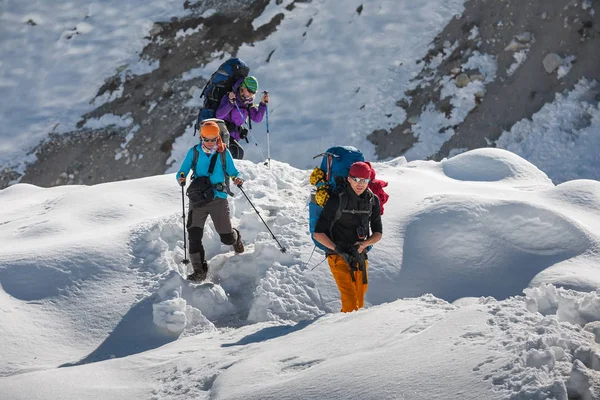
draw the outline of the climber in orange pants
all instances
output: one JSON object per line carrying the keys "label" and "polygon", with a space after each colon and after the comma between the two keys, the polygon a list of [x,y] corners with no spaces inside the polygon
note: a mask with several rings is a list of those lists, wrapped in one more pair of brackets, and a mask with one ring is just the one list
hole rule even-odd
{"label": "climber in orange pants", "polygon": [[330,250],[327,254],[328,262],[340,293],[342,305],[341,312],[349,312],[357,310],[364,306],[364,299],[368,286],[368,272],[367,249],[382,239],[382,229],[380,203],[378,197],[368,189],[371,173],[371,165],[364,162],[355,162],[350,168],[346,184],[340,186],[332,193],[323,210],[317,222],[314,233],[314,238]]}

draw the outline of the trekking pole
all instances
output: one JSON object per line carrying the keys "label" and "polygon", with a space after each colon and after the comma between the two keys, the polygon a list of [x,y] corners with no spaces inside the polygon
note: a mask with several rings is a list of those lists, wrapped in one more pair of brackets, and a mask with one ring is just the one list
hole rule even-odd
{"label": "trekking pole", "polygon": [[273,239],[276,241],[279,246],[282,253],[286,253],[287,249],[282,246],[275,236],[272,231],[262,217],[259,212],[249,198],[243,189],[241,184],[237,185],[237,186],[241,191],[244,195],[250,204],[258,215],[261,220],[271,234]]}
{"label": "trekking pole", "polygon": [[[184,185],[181,185],[182,204],[182,208],[183,212],[182,215],[183,222],[184,242],[184,258],[182,261],[183,264],[186,265],[190,262],[187,258],[187,242],[186,231],[185,210],[184,189]],[[180,173],[180,177],[185,178],[185,177],[184,172]]]}
{"label": "trekking pole", "polygon": [[[270,170],[270,138],[269,123],[269,119],[268,106],[269,105],[265,104],[266,114],[266,122],[267,142],[267,162],[265,162],[265,166],[266,164]],[[269,91],[265,91],[262,93],[267,94],[268,92]]]}
{"label": "trekking pole", "polygon": [[[248,136],[251,136],[251,128],[246,121],[238,105],[237,106],[237,101],[235,101],[234,104],[237,110],[244,121],[244,123],[247,127],[248,125],[249,131]],[[257,148],[260,153],[262,158],[265,159],[264,154],[260,148],[256,140],[252,137],[252,139]]]}
{"label": "trekking pole", "polygon": [[327,258],[325,257],[321,262],[311,269],[311,271],[315,269],[324,262]]}
{"label": "trekking pole", "polygon": [[309,264],[316,249],[316,246],[314,246],[312,251],[307,262],[306,263],[306,267],[308,267],[308,263]]}
{"label": "trekking pole", "polygon": [[[305,265],[306,265],[307,268],[311,260],[313,255],[314,254],[317,247],[315,246],[314,246],[312,251],[310,255],[308,260]],[[324,262],[327,258],[325,257],[323,260],[312,268],[311,269],[312,272],[315,269]]]}

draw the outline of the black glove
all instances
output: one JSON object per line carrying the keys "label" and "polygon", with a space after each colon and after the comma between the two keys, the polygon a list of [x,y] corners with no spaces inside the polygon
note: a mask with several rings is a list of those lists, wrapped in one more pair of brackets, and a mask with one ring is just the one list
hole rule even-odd
{"label": "black glove", "polygon": [[335,246],[334,252],[338,254],[349,266],[351,266],[353,261],[353,257],[347,252],[338,245]]}
{"label": "black glove", "polygon": [[353,258],[355,262],[359,264],[359,269],[363,271],[365,270],[366,266],[365,260],[366,260],[365,252],[361,253],[358,253],[358,246],[356,246],[352,248],[351,255]]}
{"label": "black glove", "polygon": [[240,128],[239,132],[240,134],[240,139],[245,139],[248,143],[247,135],[248,137],[248,129],[246,128]]}

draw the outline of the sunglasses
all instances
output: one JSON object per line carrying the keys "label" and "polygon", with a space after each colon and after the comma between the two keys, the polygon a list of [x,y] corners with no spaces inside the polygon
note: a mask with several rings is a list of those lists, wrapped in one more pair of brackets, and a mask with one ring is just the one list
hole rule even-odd
{"label": "sunglasses", "polygon": [[252,90],[251,90],[245,86],[243,86],[241,87],[247,90],[245,91],[247,91],[251,94],[255,94],[256,92]]}
{"label": "sunglasses", "polygon": [[218,138],[210,139],[203,137],[202,136],[202,140],[205,142],[210,142],[212,143],[217,142]]}
{"label": "sunglasses", "polygon": [[368,184],[371,180],[372,179],[366,178],[360,178],[352,176],[348,176],[357,183],[366,183]]}

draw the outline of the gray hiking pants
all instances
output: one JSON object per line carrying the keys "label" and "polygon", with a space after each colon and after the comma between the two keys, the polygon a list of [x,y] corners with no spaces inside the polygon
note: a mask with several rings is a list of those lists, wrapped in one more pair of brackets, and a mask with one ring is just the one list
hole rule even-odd
{"label": "gray hiking pants", "polygon": [[229,204],[227,200],[219,197],[217,197],[205,205],[200,207],[195,207],[193,203],[190,201],[187,225],[188,232],[192,228],[199,228],[203,229],[208,216],[210,215],[216,230],[220,235],[232,233],[232,229]]}
{"label": "gray hiking pants", "polygon": [[237,233],[232,229],[229,204],[227,199],[217,197],[208,203],[200,207],[196,207],[190,201],[186,228],[188,232],[188,237],[190,257],[194,270],[198,269],[205,260],[205,254],[202,242],[204,227],[209,214],[222,243],[228,245],[233,245],[237,239]]}

